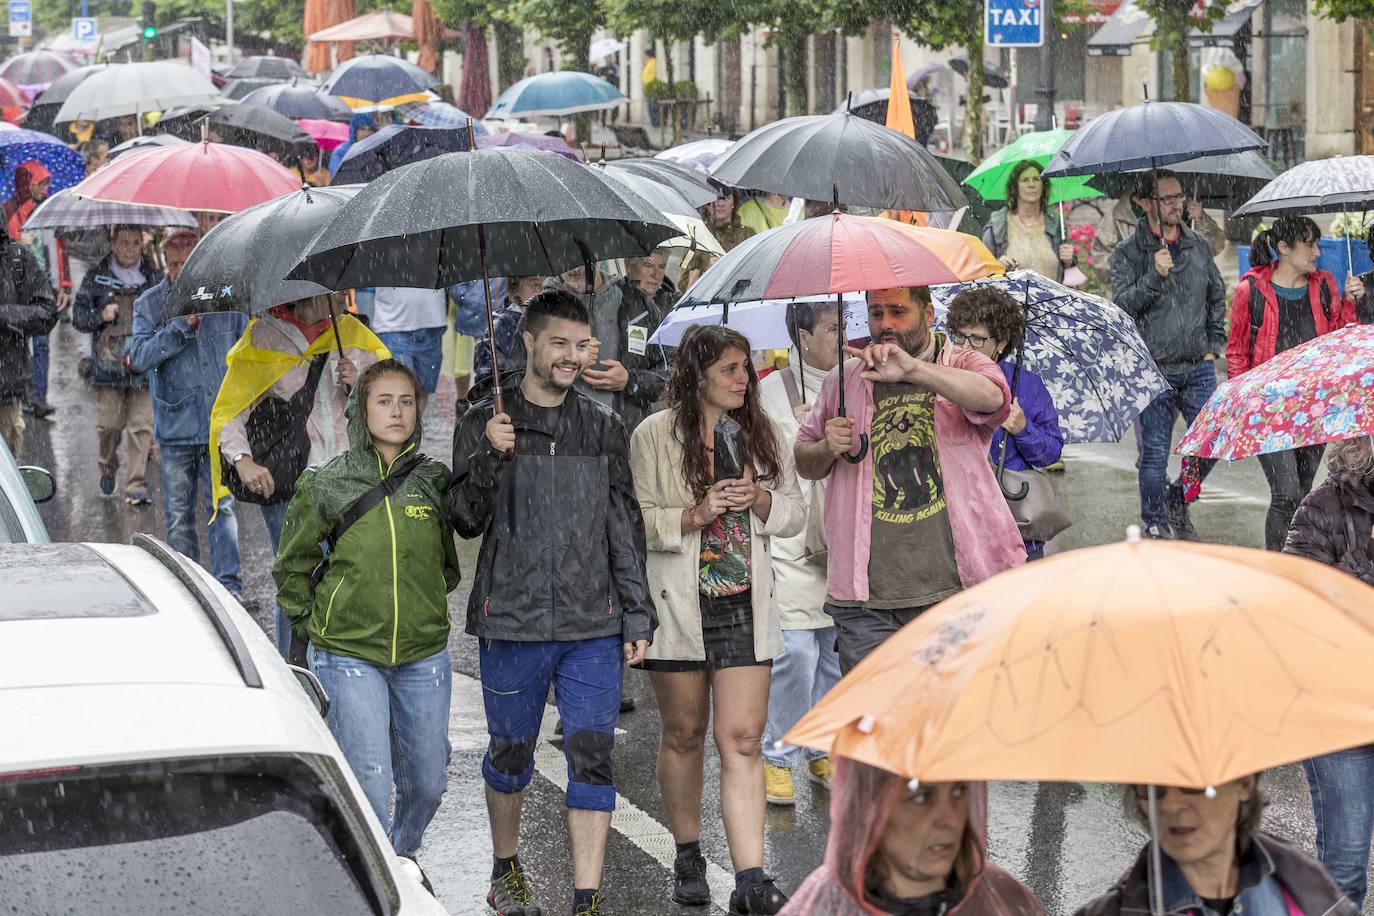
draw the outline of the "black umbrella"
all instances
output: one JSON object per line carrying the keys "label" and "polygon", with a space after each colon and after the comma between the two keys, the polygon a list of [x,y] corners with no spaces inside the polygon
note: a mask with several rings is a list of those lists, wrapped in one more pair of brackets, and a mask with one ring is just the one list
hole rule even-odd
{"label": "black umbrella", "polygon": [[267,107],[290,119],[350,120],[353,111],[340,99],[319,93],[315,86],[293,81],[264,87],[255,90],[244,97],[243,101]]}
{"label": "black umbrella", "polygon": [[241,100],[254,90],[267,86],[277,85],[281,83],[281,80],[262,78],[246,78],[232,80],[222,88],[222,94],[227,98],[237,101]]}
{"label": "black umbrella", "polygon": [[264,145],[271,147],[286,148],[313,143],[312,138],[292,120],[266,107],[246,102],[242,102],[221,108],[209,116],[209,125],[229,143],[259,148]]}
{"label": "black umbrella", "polygon": [[667,186],[677,192],[694,207],[699,208],[716,200],[723,196],[716,184],[702,172],[671,161],[652,158],[625,158],[604,163],[609,171],[624,171]]}
{"label": "black umbrella", "polygon": [[108,155],[108,160],[114,160],[120,156],[133,151],[164,146],[183,145],[191,142],[177,136],[166,133],[162,134],[138,136],[110,148]]}
{"label": "black umbrella", "polygon": [[44,132],[52,132],[56,116],[62,105],[77,86],[90,76],[107,68],[107,63],[77,68],[68,72],[57,79],[46,90],[36,97],[34,104],[31,108],[25,122],[27,128]]}
{"label": "black umbrella", "polygon": [[351,146],[332,180],[344,184],[367,183],[398,167],[446,153],[466,151],[469,147],[466,129],[414,126],[391,124]]}
{"label": "black umbrella", "polygon": [[225,74],[228,79],[257,78],[266,78],[276,80],[289,80],[294,78],[309,79],[309,74],[296,60],[270,55],[257,55],[244,58]]}
{"label": "black umbrella", "polygon": [[[885,88],[864,90],[848,99],[837,108],[836,112],[848,111],[852,114],[875,123],[886,125],[887,112],[890,96],[890,88]],[[912,112],[916,138],[923,145],[928,143],[931,132],[939,119],[935,106],[927,99],[908,93],[908,97]]]}
{"label": "black umbrella", "polygon": [[[1008,88],[1010,84],[1008,77],[995,63],[985,60],[983,82],[985,88],[1001,89]],[[948,63],[950,69],[967,79],[969,64],[967,55],[961,55],[951,59]]]}
{"label": "black umbrella", "polygon": [[[490,337],[492,314],[488,276],[556,275],[576,266],[616,257],[644,256],[681,231],[670,220],[632,192],[593,169],[548,151],[501,148],[442,155],[397,168],[364,187],[316,238],[304,259],[286,276],[315,281],[330,289],[376,286],[443,288],[463,280],[484,279]],[[499,410],[500,375],[493,372]]]}
{"label": "black umbrella", "polygon": [[[1274,179],[1277,173],[1273,164],[1256,150],[1241,153],[1203,157],[1174,164],[1168,167],[1180,175],[1185,192],[1193,199],[1212,209],[1234,210]],[[1133,190],[1140,172],[1118,172],[1096,175],[1087,183],[1110,197],[1117,198]]]}
{"label": "black umbrella", "polygon": [[711,168],[711,175],[729,185],[819,201],[833,201],[836,193],[841,204],[887,209],[931,212],[956,210],[968,203],[963,192],[924,146],[902,133],[845,112],[826,115],[794,117],[767,124],[742,138]]}

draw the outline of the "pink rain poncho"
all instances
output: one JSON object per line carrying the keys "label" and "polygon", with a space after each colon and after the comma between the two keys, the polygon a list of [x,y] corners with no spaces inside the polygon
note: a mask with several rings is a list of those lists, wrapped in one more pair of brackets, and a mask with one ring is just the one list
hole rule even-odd
{"label": "pink rain poncho", "polygon": [[[825,860],[803,883],[782,911],[787,916],[883,916],[884,911],[865,899],[864,888],[868,865],[886,828],[888,816],[904,790],[907,780],[894,774],[839,757],[831,793],[831,825]],[[971,799],[966,836],[967,853],[955,865],[964,894],[948,916],[1045,916],[1045,911],[1029,890],[1002,869],[986,861],[987,785],[970,782]]]}

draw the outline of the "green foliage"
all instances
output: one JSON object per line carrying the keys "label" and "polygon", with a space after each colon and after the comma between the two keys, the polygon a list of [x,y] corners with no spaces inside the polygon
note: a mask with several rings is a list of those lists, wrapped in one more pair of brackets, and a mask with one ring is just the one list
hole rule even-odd
{"label": "green foliage", "polygon": [[691,100],[697,97],[698,89],[697,85],[691,80],[680,80],[673,84],[672,91],[675,98],[682,100]]}
{"label": "green foliage", "polygon": [[652,80],[644,84],[643,90],[645,98],[651,100],[661,100],[671,98],[673,93],[672,85],[664,80]]}
{"label": "green foliage", "polygon": [[563,68],[590,72],[589,52],[592,34],[607,20],[603,0],[516,0],[510,5],[516,24],[535,30],[557,43],[563,60]]}
{"label": "green foliage", "polygon": [[1315,0],[1314,7],[1316,11],[1320,16],[1340,22],[1344,22],[1348,19],[1367,20],[1374,20],[1374,0]]}

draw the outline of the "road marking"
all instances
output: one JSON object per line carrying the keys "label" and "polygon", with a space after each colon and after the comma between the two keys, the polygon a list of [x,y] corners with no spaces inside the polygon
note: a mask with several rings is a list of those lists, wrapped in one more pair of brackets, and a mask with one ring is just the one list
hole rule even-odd
{"label": "road marking", "polygon": [[[1201,492],[1200,501],[1207,504],[1222,504],[1254,506],[1267,509],[1269,501],[1265,499],[1205,482]],[[1134,464],[1082,447],[1071,447],[1065,448],[1064,459],[1069,463],[1081,461],[1105,466],[1135,474],[1139,471]]]}
{"label": "road marking", "polygon": [[[611,827],[656,861],[671,875],[676,853],[675,843],[669,829],[618,792]],[[454,750],[485,750],[488,741],[483,706],[482,688],[479,679],[454,671],[449,734]],[[561,748],[551,743],[558,718],[555,706],[545,705],[535,757],[535,772],[565,792],[568,784],[567,765]],[[734,888],[733,873],[707,859],[707,877],[713,904],[722,912],[728,912],[729,897]],[[626,730],[617,728],[616,735],[626,735]]]}

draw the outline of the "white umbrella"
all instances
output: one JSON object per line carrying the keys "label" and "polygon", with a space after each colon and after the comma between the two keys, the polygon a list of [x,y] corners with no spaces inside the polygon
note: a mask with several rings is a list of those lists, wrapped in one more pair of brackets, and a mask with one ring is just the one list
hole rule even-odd
{"label": "white umbrella", "polygon": [[[699,325],[719,326],[723,324],[746,335],[753,349],[786,349],[793,346],[786,325],[787,306],[794,302],[818,302],[834,306],[834,297],[830,295],[801,297],[794,299],[776,299],[730,304],[727,315],[721,303],[675,308],[669,312],[651,337],[649,343],[670,347],[677,347],[688,328]],[[844,293],[847,340],[859,340],[869,336],[865,292]]]}
{"label": "white umbrella", "polygon": [[588,60],[591,62],[595,62],[624,50],[627,46],[627,42],[611,38],[602,38],[591,43]]}
{"label": "white umbrella", "polygon": [[209,79],[186,65],[169,61],[156,61],[113,65],[88,77],[73,90],[57,113],[54,124],[83,120],[93,121],[165,110],[178,106],[219,100],[223,97]]}
{"label": "white umbrella", "polygon": [[682,144],[656,153],[655,158],[672,161],[709,174],[709,169],[716,161],[733,147],[735,141],[719,138],[707,138]]}
{"label": "white umbrella", "polygon": [[606,179],[621,184],[663,213],[674,226],[681,230],[682,235],[666,240],[659,247],[685,247],[697,249],[719,256],[725,253],[723,248],[707,227],[696,209],[679,192],[668,186],[631,172],[604,168],[604,163],[593,167]]}

